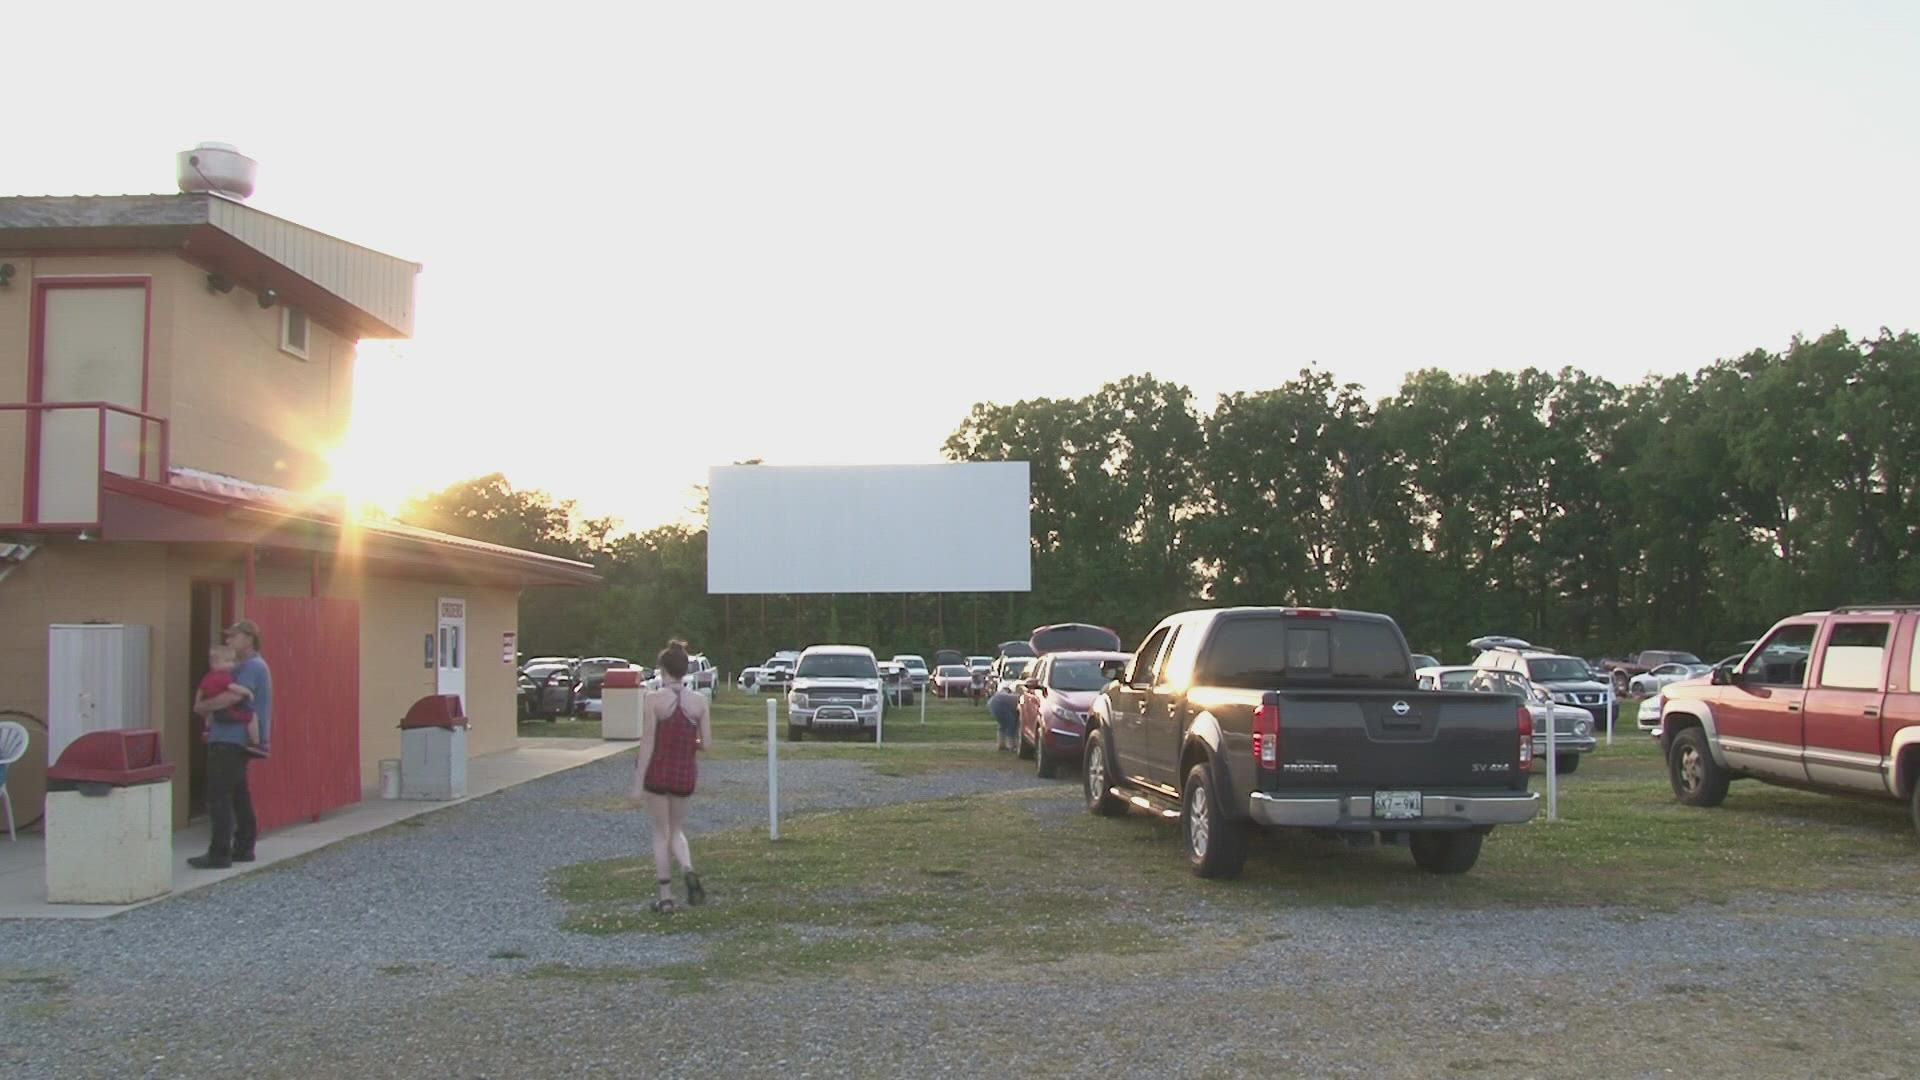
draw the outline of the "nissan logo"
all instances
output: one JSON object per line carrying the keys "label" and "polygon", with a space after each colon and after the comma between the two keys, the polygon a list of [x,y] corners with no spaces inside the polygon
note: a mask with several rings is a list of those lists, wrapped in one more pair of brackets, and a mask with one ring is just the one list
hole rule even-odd
{"label": "nissan logo", "polygon": [[1403,700],[1397,700],[1392,707],[1392,711],[1398,716],[1406,716],[1411,711],[1408,703]]}

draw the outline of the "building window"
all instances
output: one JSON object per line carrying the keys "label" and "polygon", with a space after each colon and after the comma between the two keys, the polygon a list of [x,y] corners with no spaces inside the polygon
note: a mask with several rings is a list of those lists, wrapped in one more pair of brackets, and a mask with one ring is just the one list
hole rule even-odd
{"label": "building window", "polygon": [[304,360],[308,357],[309,319],[303,310],[289,306],[282,307],[281,349]]}

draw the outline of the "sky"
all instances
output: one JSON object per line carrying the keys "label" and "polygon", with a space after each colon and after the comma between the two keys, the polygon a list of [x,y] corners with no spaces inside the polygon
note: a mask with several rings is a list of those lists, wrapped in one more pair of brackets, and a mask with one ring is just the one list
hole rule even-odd
{"label": "sky", "polygon": [[1578,367],[1624,383],[1830,330],[1920,329],[1920,5],[1904,3],[1067,3],[545,3],[456,18],[421,3],[254,4],[201,11],[114,2],[10,11],[8,37],[66,46],[7,50],[10,96],[0,195],[172,191],[174,153],[207,139],[231,142],[260,163],[253,206],[422,264],[414,339],[363,344],[343,481],[382,501],[495,470],[637,528],[685,517],[710,464],[929,463],[974,402],[1083,394],[1142,371],[1186,383],[1204,410],[1217,394],[1275,386],[1310,364],[1389,396],[1409,371]]}

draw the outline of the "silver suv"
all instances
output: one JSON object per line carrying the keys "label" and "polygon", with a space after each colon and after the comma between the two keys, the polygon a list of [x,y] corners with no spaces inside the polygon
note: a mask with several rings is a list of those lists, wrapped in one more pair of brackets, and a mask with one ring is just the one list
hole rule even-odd
{"label": "silver suv", "polygon": [[840,730],[869,735],[876,741],[883,708],[884,683],[874,653],[866,647],[846,645],[817,645],[803,651],[794,670],[792,686],[788,694],[788,740],[800,741],[808,731]]}
{"label": "silver suv", "polygon": [[1610,701],[1617,717],[1618,703],[1614,700],[1607,682],[1595,675],[1584,659],[1540,649],[1496,646],[1480,653],[1473,661],[1472,667],[1483,670],[1512,672],[1545,689],[1556,703],[1575,706],[1587,711],[1593,718],[1596,729],[1606,729]]}

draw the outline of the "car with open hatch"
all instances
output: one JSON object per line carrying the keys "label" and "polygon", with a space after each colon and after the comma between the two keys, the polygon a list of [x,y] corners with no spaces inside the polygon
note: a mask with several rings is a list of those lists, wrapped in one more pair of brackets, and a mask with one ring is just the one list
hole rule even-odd
{"label": "car with open hatch", "polygon": [[1539,798],[1528,789],[1533,744],[1532,712],[1516,697],[1485,693],[1416,689],[1409,648],[1397,625],[1383,614],[1291,607],[1208,609],[1181,612],[1162,621],[1133,655],[1125,672],[1096,698],[1087,723],[1083,796],[1090,812],[1109,817],[1135,808],[1180,820],[1191,870],[1200,877],[1234,877],[1244,866],[1250,833],[1257,828],[1307,829],[1407,844],[1418,867],[1433,873],[1461,873],[1473,867],[1492,828],[1533,819]]}

